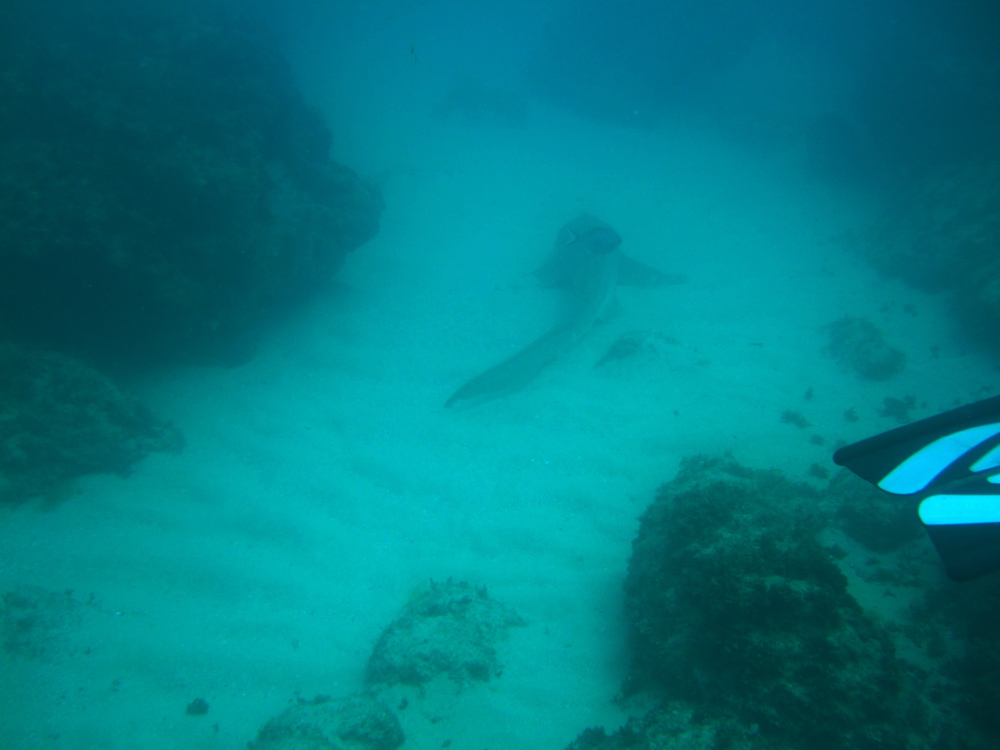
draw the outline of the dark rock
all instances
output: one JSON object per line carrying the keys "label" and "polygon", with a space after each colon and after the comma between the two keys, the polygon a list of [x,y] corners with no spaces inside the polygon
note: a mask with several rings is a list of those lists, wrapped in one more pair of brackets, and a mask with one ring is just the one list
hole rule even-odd
{"label": "dark rock", "polygon": [[257,741],[248,743],[249,750],[394,750],[403,744],[405,737],[396,715],[375,698],[365,694],[358,694],[341,699],[319,698],[314,701],[301,701],[266,723],[259,732]]}
{"label": "dark rock", "polygon": [[871,551],[883,554],[894,551],[923,536],[923,531],[912,503],[903,502],[899,497],[887,494],[847,472],[837,474],[831,484],[828,493],[842,528],[849,536]]}
{"label": "dark rock", "polygon": [[484,588],[476,588],[464,582],[449,582],[441,584],[432,582],[429,588],[411,601],[400,616],[387,627],[378,640],[368,663],[368,681],[374,683],[422,685],[441,674],[461,684],[471,681],[486,681],[502,672],[496,648],[510,627],[523,625],[524,621],[512,610],[490,598]]}
{"label": "dark rock", "polygon": [[[868,616],[848,592],[847,581],[833,557],[816,538],[828,520],[820,510],[821,493],[803,484],[792,483],[778,472],[750,471],[728,458],[699,457],[685,460],[678,477],[664,487],[642,518],[626,580],[626,610],[630,622],[634,655],[629,690],[652,685],[672,699],[691,704],[700,720],[718,725],[735,722],[734,737],[754,736],[760,747],[809,748],[813,750],[877,750],[904,725],[918,737],[930,731],[927,710],[916,690],[908,687],[908,667],[897,656],[888,630]],[[894,748],[918,747],[900,738]]]}
{"label": "dark rock", "polygon": [[1000,576],[993,575],[958,585],[948,582],[928,591],[924,601],[914,610],[913,629],[928,651],[944,656],[946,666],[943,672],[956,688],[951,690],[962,714],[987,735],[989,748],[1000,747],[1000,716],[996,709],[996,697],[1000,688],[1000,634],[996,626],[1000,613]]}
{"label": "dark rock", "polygon": [[1000,263],[996,251],[1000,238],[1000,159],[977,153],[974,159],[943,165],[906,183],[893,192],[894,198],[858,245],[860,252],[880,271],[887,275],[901,278],[920,289],[944,293],[950,300],[959,325],[966,334],[982,343],[994,354],[1000,353]]}
{"label": "dark rock", "polygon": [[780,421],[783,423],[793,425],[801,429],[806,429],[812,426],[810,422],[801,413],[791,410],[784,410],[781,416]]}
{"label": "dark rock", "polygon": [[755,733],[754,727],[741,727],[734,719],[708,722],[698,715],[691,705],[673,701],[664,701],[641,717],[632,717],[617,731],[608,735],[603,728],[591,728],[584,731],[568,746],[566,750],[664,750],[668,748],[680,750],[738,750],[742,746],[732,743],[734,733],[751,740]]}
{"label": "dark rock", "polygon": [[902,372],[905,362],[905,355],[900,351],[886,342],[883,333],[868,319],[847,316],[830,325],[828,329],[829,338],[826,351],[846,369],[853,372],[862,379],[877,381],[887,380]]}
{"label": "dark rock", "polygon": [[152,451],[177,451],[183,447],[183,438],[173,426],[156,418],[136,399],[125,394],[100,373],[72,358],[50,352],[30,352],[10,344],[0,344],[0,501],[22,501],[33,497],[57,494],[60,486],[80,476],[96,473],[126,474],[132,465]]}
{"label": "dark rock", "polygon": [[901,424],[910,423],[913,419],[909,412],[916,407],[916,397],[911,394],[901,399],[894,397],[885,397],[883,400],[883,408],[879,410],[879,416],[891,418]]}
{"label": "dark rock", "polygon": [[5,103],[0,133],[0,336],[115,360],[238,361],[249,357],[258,331],[268,316],[319,287],[338,270],[346,254],[376,233],[381,205],[378,191],[329,158],[330,134],[318,113],[304,104],[273,38],[261,27],[228,11],[218,0],[11,0],[0,7],[0,97]]}

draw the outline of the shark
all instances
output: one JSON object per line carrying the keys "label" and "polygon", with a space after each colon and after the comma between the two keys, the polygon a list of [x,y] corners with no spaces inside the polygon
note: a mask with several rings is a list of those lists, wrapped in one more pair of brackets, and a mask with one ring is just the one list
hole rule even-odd
{"label": "shark", "polygon": [[613,308],[615,287],[620,282],[638,286],[653,286],[670,282],[670,276],[622,255],[620,248],[623,239],[611,226],[592,215],[584,213],[563,226],[558,233],[555,249],[549,261],[531,274],[539,284],[567,289],[569,293],[566,312],[554,327],[513,355],[467,381],[452,394],[445,403],[446,408],[462,402],[472,403],[499,397],[518,391],[537,377],[545,367],[567,352],[587,334],[598,321],[606,320]]}

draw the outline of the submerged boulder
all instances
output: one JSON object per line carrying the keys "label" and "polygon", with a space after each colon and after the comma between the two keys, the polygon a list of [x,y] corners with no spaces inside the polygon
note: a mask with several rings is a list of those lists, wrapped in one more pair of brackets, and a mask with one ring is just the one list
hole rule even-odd
{"label": "submerged boulder", "polygon": [[943,165],[906,183],[856,245],[857,250],[882,273],[902,279],[920,289],[941,293],[946,297],[963,333],[982,344],[995,357],[1000,351],[1000,338],[996,333],[1000,324],[1000,260],[996,251],[1000,238],[1000,159],[978,153],[974,159]]}
{"label": "submerged boulder", "polygon": [[5,103],[0,129],[0,335],[111,360],[240,361],[251,353],[256,332],[270,314],[316,289],[337,271],[347,254],[377,232],[381,203],[377,190],[329,158],[330,135],[320,115],[304,103],[273,37],[217,0],[9,0],[0,9],[0,97]]}
{"label": "submerged boulder", "polygon": [[866,380],[881,381],[888,380],[901,372],[905,364],[905,354],[888,343],[880,329],[868,319],[846,316],[827,327],[829,340],[825,351],[846,370],[855,373],[858,377]]}
{"label": "submerged boulder", "polygon": [[37,497],[58,498],[69,481],[88,474],[103,473],[127,474],[133,464],[152,451],[177,451],[184,445],[180,433],[169,423],[156,418],[138,400],[122,391],[103,375],[79,361],[57,353],[28,351],[9,344],[0,344],[0,502],[17,502]]}
{"label": "submerged boulder", "polygon": [[395,750],[404,743],[405,737],[396,714],[375,698],[367,694],[361,693],[338,699],[319,697],[311,701],[300,700],[277,716],[269,720],[260,730],[256,741],[248,743],[249,750]]}
{"label": "submerged boulder", "polygon": [[474,587],[465,582],[454,582],[449,579],[446,583],[431,583],[428,588],[412,598],[403,611],[382,633],[369,659],[367,676],[370,683],[383,685],[404,684],[420,686],[441,675],[462,685],[474,681],[487,681],[503,673],[497,649],[510,627],[523,625],[524,621],[516,612],[489,597],[485,587]]}
{"label": "submerged boulder", "polygon": [[753,746],[833,750],[922,747],[931,730],[927,707],[910,683],[910,666],[898,657],[889,630],[866,613],[848,591],[848,582],[830,552],[816,538],[826,522],[819,491],[790,481],[778,472],[749,470],[727,457],[686,459],[678,477],[663,488],[642,519],[626,579],[626,605],[634,654],[628,689],[654,687],[668,698],[694,706],[694,717],[731,737],[753,738]]}

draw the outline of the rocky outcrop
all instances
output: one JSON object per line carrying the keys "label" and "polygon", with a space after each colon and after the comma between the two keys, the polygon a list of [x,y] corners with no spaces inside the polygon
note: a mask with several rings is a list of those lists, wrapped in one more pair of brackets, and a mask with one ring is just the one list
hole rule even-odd
{"label": "rocky outcrop", "polygon": [[172,425],[155,417],[135,398],[125,393],[100,373],[79,361],[56,353],[27,351],[8,344],[0,344],[0,502],[18,502],[40,497],[52,502],[65,496],[69,481],[88,474],[102,473],[127,474],[133,464],[152,451],[179,451],[183,444],[182,436]]}
{"label": "rocky outcrop", "polygon": [[235,17],[214,0],[151,0],[12,0],[0,7],[0,97],[5,103],[0,140],[0,335],[105,358],[229,362],[247,358],[259,326],[273,311],[310,293],[337,271],[346,255],[377,232],[381,203],[377,190],[329,158],[330,135],[320,115],[304,103],[274,40],[253,22]]}

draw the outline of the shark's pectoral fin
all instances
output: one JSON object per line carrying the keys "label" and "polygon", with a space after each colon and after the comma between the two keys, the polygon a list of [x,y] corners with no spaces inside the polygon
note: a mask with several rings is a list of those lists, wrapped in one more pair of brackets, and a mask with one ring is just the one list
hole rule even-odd
{"label": "shark's pectoral fin", "polygon": [[682,274],[668,274],[639,261],[623,255],[620,259],[618,273],[618,283],[621,285],[646,288],[684,283],[688,279]]}

